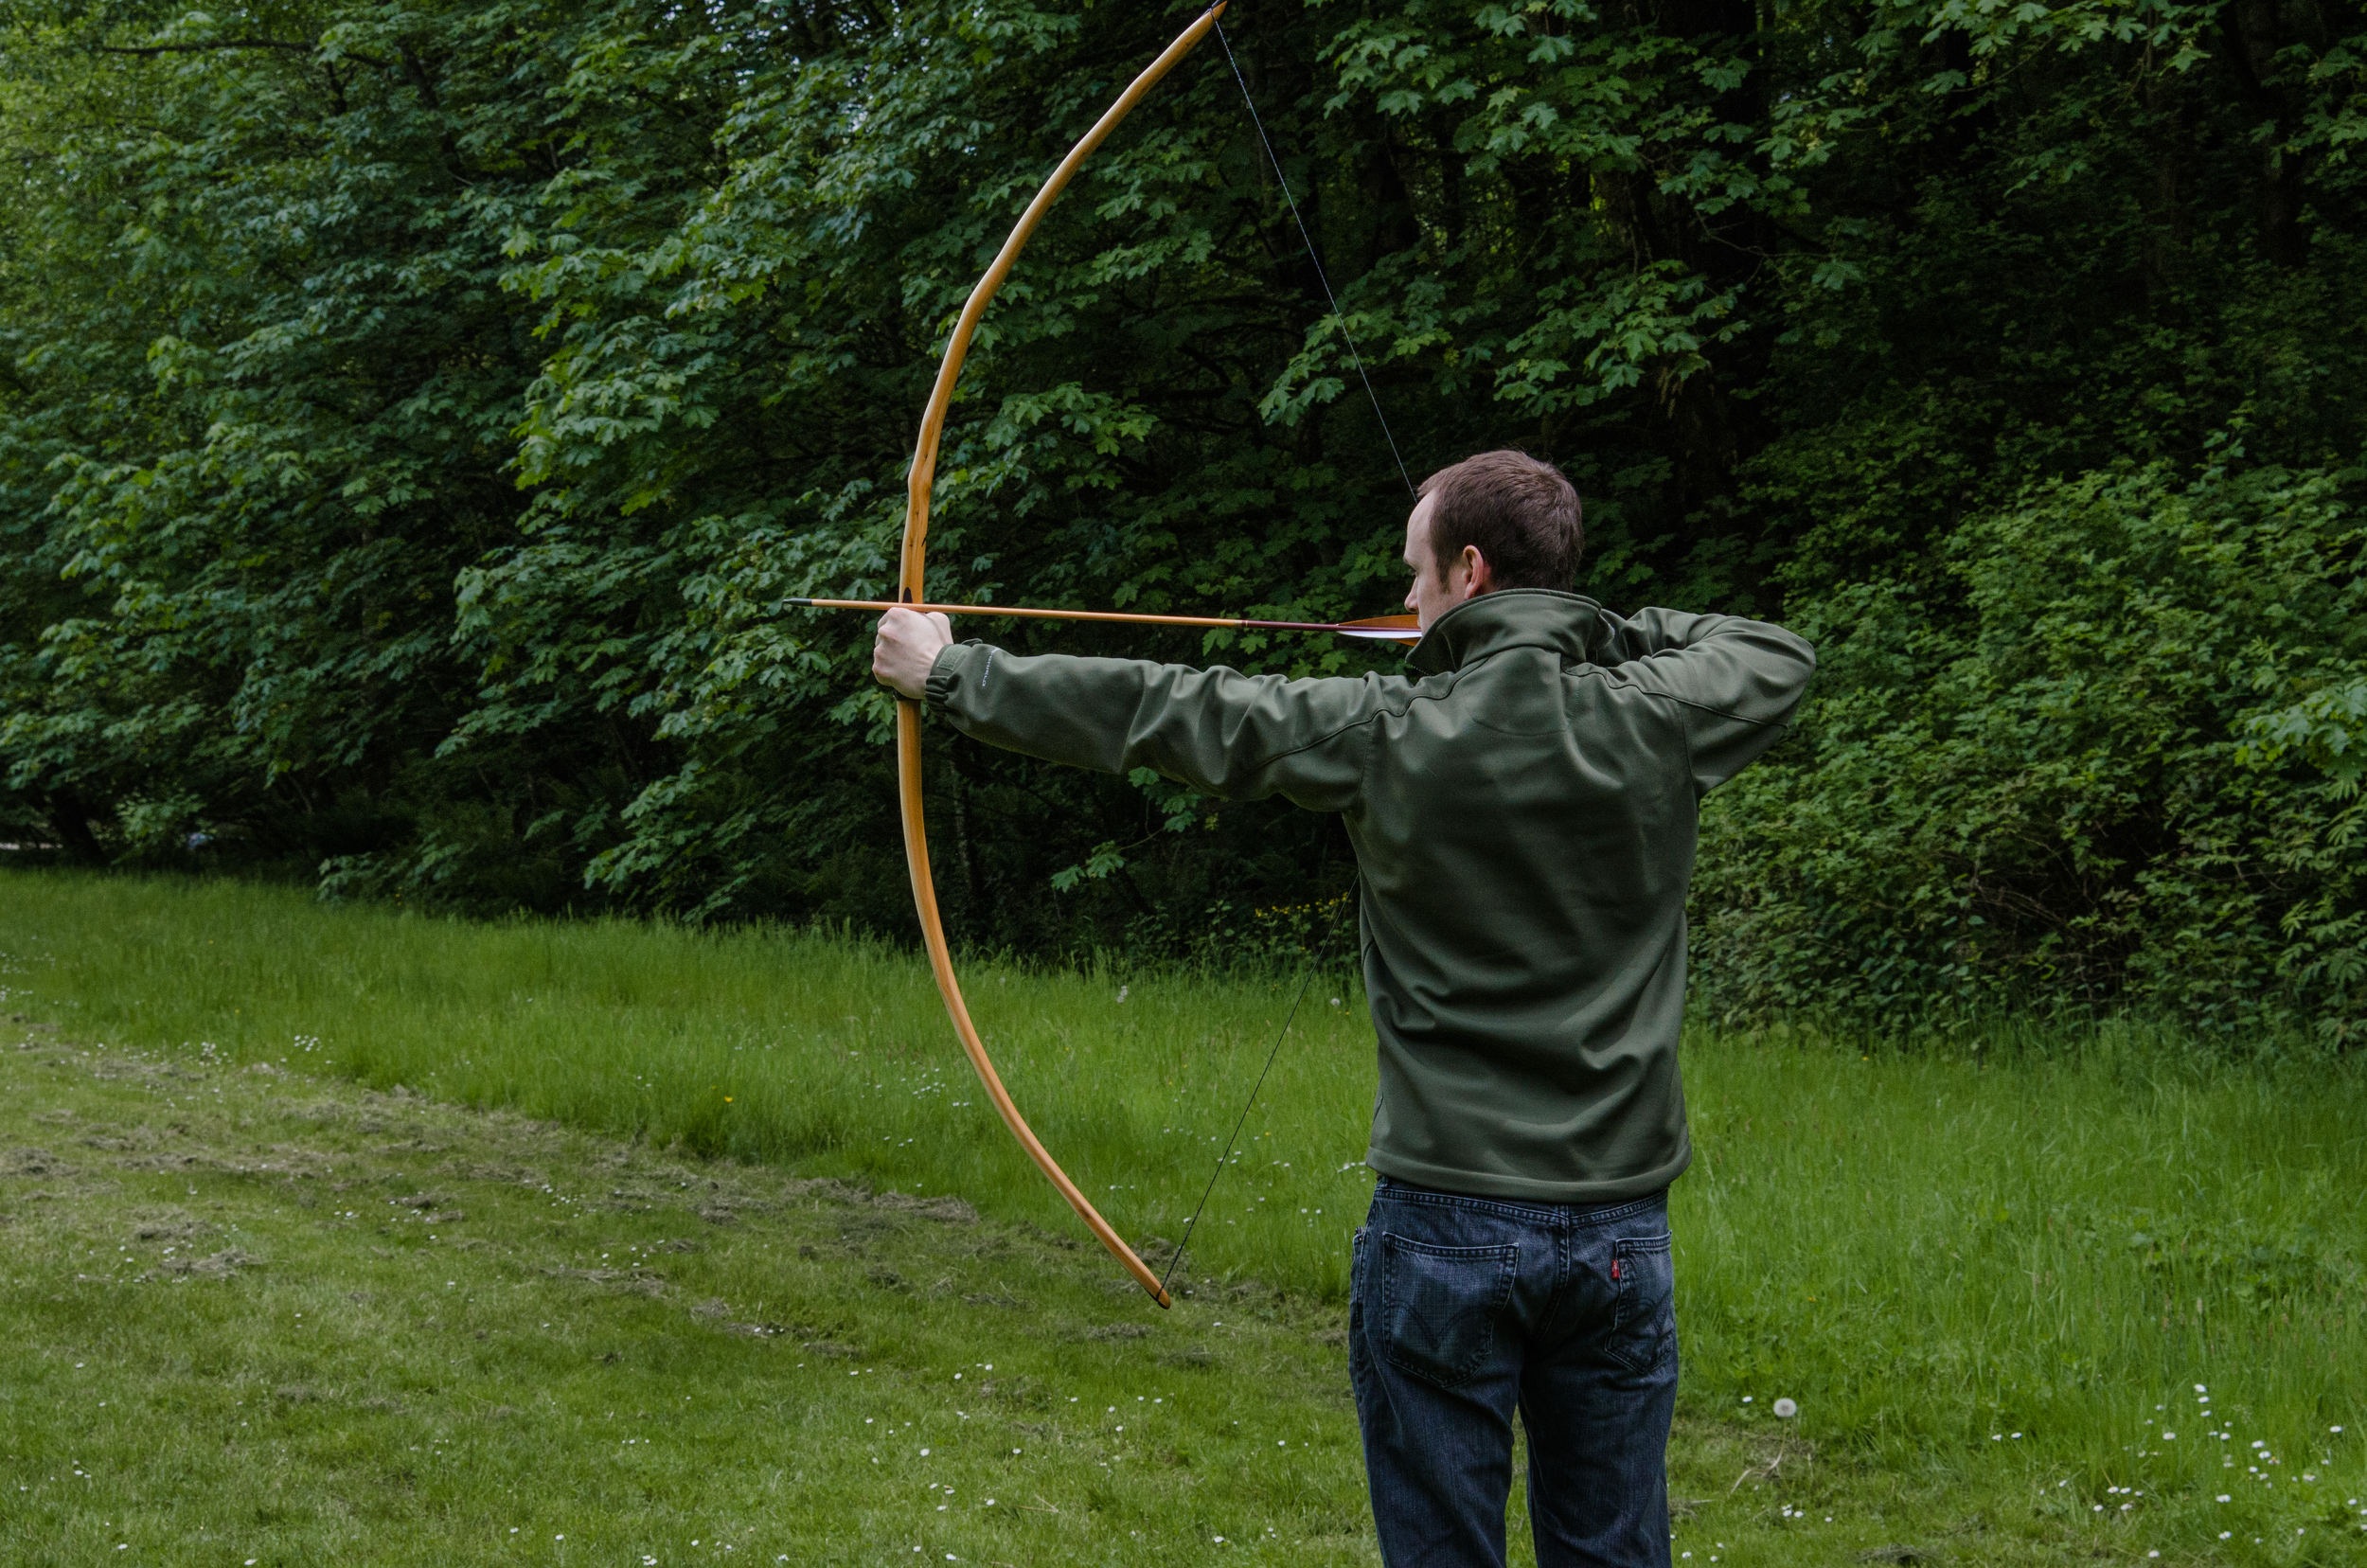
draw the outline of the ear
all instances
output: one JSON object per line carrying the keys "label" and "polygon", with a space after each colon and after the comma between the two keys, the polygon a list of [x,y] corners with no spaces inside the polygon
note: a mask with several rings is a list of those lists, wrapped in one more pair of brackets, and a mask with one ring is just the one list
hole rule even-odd
{"label": "ear", "polygon": [[1468,544],[1464,547],[1460,562],[1465,578],[1463,596],[1465,599],[1493,591],[1492,570],[1477,546]]}

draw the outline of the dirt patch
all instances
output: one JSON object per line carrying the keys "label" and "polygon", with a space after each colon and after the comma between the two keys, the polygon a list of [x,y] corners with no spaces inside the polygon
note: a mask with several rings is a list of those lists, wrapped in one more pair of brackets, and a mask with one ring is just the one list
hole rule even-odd
{"label": "dirt patch", "polygon": [[142,1282],[158,1275],[169,1277],[218,1280],[232,1278],[242,1270],[258,1269],[263,1266],[263,1259],[234,1246],[204,1257],[165,1259],[149,1273],[135,1277],[135,1282]]}
{"label": "dirt patch", "polygon": [[545,1267],[539,1271],[547,1277],[570,1279],[612,1290],[655,1297],[664,1294],[667,1288],[664,1276],[653,1271],[639,1269],[612,1270],[585,1268]]}
{"label": "dirt patch", "polygon": [[1004,1292],[988,1292],[963,1294],[962,1299],[965,1304],[976,1307],[990,1307],[1007,1310],[1026,1310],[1029,1304],[1023,1299]]}
{"label": "dirt patch", "polygon": [[169,1207],[139,1211],[133,1216],[132,1234],[133,1239],[143,1241],[179,1241],[194,1238],[202,1227],[199,1220],[184,1208]]}
{"label": "dirt patch", "polygon": [[1149,1337],[1154,1331],[1149,1326],[1132,1322],[1121,1322],[1098,1326],[1071,1336],[1077,1340],[1088,1342],[1113,1342],[1136,1340]]}
{"label": "dirt patch", "polygon": [[979,1217],[973,1207],[961,1199],[949,1195],[924,1199],[905,1194],[889,1193],[871,1197],[870,1202],[881,1207],[911,1214],[943,1223],[967,1225],[978,1222]]}

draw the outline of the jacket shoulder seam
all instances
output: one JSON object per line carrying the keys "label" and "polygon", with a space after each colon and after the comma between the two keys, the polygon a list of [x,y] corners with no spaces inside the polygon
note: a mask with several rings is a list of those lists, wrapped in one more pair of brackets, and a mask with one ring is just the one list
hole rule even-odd
{"label": "jacket shoulder seam", "polygon": [[1253,764],[1247,771],[1251,775],[1256,775],[1290,757],[1319,747],[1354,730],[1371,725],[1380,718],[1402,716],[1415,702],[1441,700],[1452,690],[1462,672],[1458,670],[1449,674],[1448,691],[1436,694],[1424,694],[1416,688],[1411,691],[1404,704],[1394,708],[1384,704],[1377,704],[1373,710],[1301,744],[1275,753]]}
{"label": "jacket shoulder seam", "polygon": [[[1749,715],[1700,702],[1670,692],[1650,690],[1637,686],[1631,687],[1640,695],[1651,700],[1666,702],[1718,717],[1763,727],[1781,722],[1781,721],[1753,718]],[[1591,666],[1581,678],[1609,676],[1613,667]]]}

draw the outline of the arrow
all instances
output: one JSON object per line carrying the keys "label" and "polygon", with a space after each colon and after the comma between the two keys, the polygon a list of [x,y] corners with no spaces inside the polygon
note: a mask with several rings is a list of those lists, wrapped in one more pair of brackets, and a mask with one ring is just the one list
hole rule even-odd
{"label": "arrow", "polygon": [[960,605],[919,602],[866,601],[793,597],[780,601],[791,607],[883,612],[895,608],[923,613],[1280,632],[1326,632],[1354,638],[1416,643],[1422,634],[1413,615],[1396,615],[1333,623],[1286,621],[1231,617],[1168,615],[984,605]]}

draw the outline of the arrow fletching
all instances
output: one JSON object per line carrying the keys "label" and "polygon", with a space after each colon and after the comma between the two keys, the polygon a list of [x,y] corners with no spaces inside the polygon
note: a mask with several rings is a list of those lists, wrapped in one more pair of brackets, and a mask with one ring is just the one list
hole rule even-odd
{"label": "arrow fletching", "polygon": [[1395,641],[1411,645],[1419,641],[1422,634],[1415,615],[1399,614],[1339,623],[1331,629],[1340,635],[1360,639]]}

